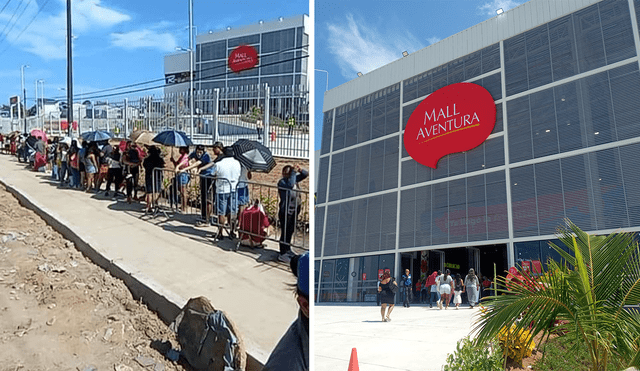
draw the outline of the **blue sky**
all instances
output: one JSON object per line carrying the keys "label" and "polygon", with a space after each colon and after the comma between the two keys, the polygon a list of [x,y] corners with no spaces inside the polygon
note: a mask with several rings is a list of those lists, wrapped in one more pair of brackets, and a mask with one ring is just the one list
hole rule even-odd
{"label": "blue sky", "polygon": [[[163,56],[174,51],[176,46],[188,47],[188,0],[73,0],[74,68],[74,95],[82,93],[156,79],[164,77]],[[66,0],[0,0],[0,9],[7,6],[0,14],[0,104],[8,104],[9,97],[21,93],[20,66],[24,64],[31,66],[25,72],[28,106],[32,106],[35,93],[35,79],[45,79],[45,97],[58,97],[66,93],[57,89],[66,87]],[[309,5],[306,0],[300,1],[273,0],[269,1],[215,0],[194,0],[194,23],[198,33],[255,23],[261,20],[267,21],[305,13],[309,15]]]}
{"label": "blue sky", "polygon": [[[316,45],[315,68],[328,71],[329,90],[357,77],[357,72],[366,73],[402,57],[402,51],[412,53],[495,16],[497,9],[501,8],[505,11],[525,2],[526,0],[369,0],[327,0],[315,2],[315,39]],[[321,144],[322,116],[322,103],[326,85],[327,73],[316,71],[315,76],[315,150],[319,149]]]}

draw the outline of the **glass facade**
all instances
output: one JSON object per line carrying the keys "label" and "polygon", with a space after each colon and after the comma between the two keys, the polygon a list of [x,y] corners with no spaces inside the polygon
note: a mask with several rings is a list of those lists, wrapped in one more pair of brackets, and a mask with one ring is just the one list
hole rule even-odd
{"label": "glass facade", "polygon": [[[301,85],[307,90],[308,61],[309,37],[304,27],[292,27],[281,30],[249,35],[212,42],[201,43],[196,46],[196,74],[197,82],[196,89],[210,89],[263,84],[267,83],[271,86],[282,86]],[[250,45],[257,50],[259,57],[259,67],[238,73],[234,73],[227,67],[227,59],[232,50],[240,45]]]}
{"label": "glass facade", "polygon": [[[384,256],[394,257],[406,252],[476,246],[483,257],[483,246],[506,244],[510,261],[560,259],[548,245],[558,226],[568,217],[582,229],[596,233],[608,233],[617,229],[640,231],[640,173],[636,165],[640,159],[640,73],[633,29],[628,1],[604,0],[566,15],[362,97],[358,97],[324,113],[316,218],[316,260],[328,266],[322,268],[320,301],[370,301],[371,297],[359,269]],[[437,170],[421,165],[409,157],[402,144],[403,130],[412,112],[427,95],[444,86],[463,81],[471,82],[487,88],[496,102],[497,120],[493,132],[483,144],[471,150],[446,156],[438,161]],[[633,0],[636,16],[640,18],[640,0]]]}

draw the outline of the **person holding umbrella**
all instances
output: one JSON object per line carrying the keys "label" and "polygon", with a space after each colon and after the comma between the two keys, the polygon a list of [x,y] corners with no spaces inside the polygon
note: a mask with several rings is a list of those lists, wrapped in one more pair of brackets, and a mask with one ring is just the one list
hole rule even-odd
{"label": "person holding umbrella", "polygon": [[281,229],[280,244],[280,255],[278,259],[283,262],[288,263],[294,255],[291,249],[291,240],[295,229],[297,217],[301,207],[301,201],[299,198],[298,183],[307,178],[309,174],[308,171],[297,166],[285,165],[282,171],[282,178],[278,181],[279,207],[279,217]]}

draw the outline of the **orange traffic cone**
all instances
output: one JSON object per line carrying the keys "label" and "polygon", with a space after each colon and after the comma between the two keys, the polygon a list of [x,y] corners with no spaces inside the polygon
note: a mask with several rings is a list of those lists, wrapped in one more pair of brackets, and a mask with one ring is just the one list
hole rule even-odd
{"label": "orange traffic cone", "polygon": [[357,354],[356,348],[352,348],[351,357],[350,359],[348,371],[359,371],[359,367],[358,363]]}

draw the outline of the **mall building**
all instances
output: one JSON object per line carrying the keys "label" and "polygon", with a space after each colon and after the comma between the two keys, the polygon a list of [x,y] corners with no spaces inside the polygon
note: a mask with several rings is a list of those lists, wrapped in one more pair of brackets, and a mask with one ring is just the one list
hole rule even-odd
{"label": "mall building", "polygon": [[[590,233],[605,234],[620,230],[640,232],[640,109],[639,32],[640,0],[533,0],[328,91],[324,96],[322,145],[320,154],[315,227],[315,277],[317,302],[375,302],[378,273],[388,269],[398,280],[406,267],[411,270],[415,281],[424,273],[446,268],[463,275],[470,267],[491,278],[495,264],[499,274],[517,264],[535,267],[559,256],[547,244],[566,217]],[[434,170],[419,163],[408,154],[403,142],[403,131],[413,111],[430,94],[443,87],[460,82],[469,82],[486,88],[496,103],[496,124],[487,139],[476,148],[442,157]]]}
{"label": "mall building", "polygon": [[[194,63],[196,90],[204,90],[267,84],[271,86],[285,86],[300,85],[307,89],[309,85],[308,68],[309,35],[311,29],[308,14],[289,17],[281,17],[275,20],[263,21],[235,28],[229,27],[225,30],[213,31],[196,35],[196,47]],[[189,57],[188,51],[165,55],[165,78],[167,85],[164,92],[188,91]],[[249,45],[256,49],[260,61],[256,67],[239,73],[232,73],[227,64],[228,55],[240,45]]]}

